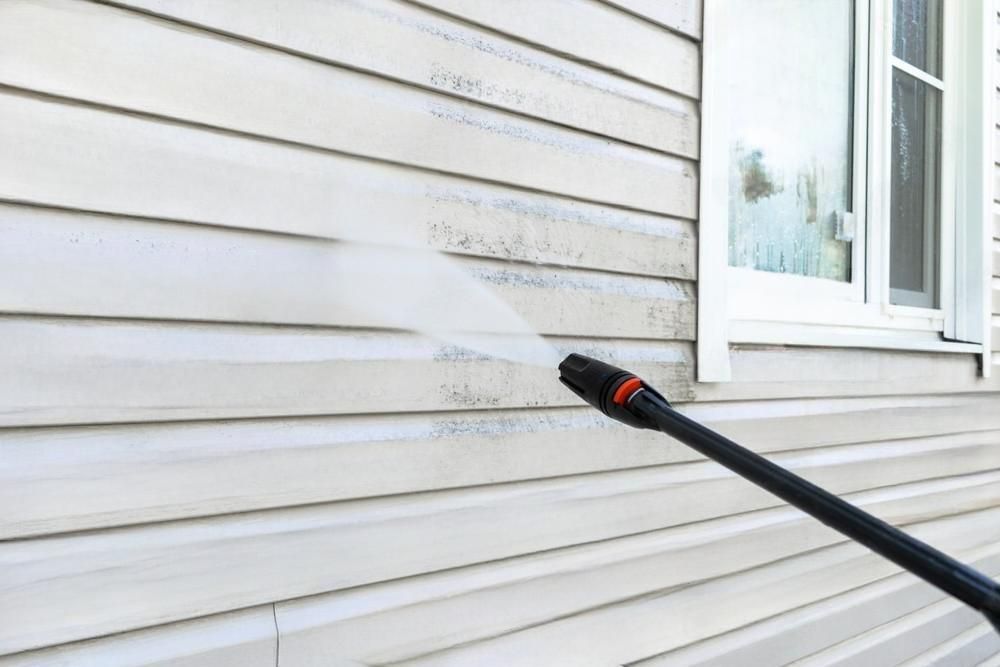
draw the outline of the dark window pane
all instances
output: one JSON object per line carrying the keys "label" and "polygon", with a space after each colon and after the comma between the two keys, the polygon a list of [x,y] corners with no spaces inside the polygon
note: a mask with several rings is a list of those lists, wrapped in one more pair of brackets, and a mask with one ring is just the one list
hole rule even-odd
{"label": "dark window pane", "polygon": [[936,77],[941,78],[941,65],[943,14],[943,0],[893,0],[893,55]]}
{"label": "dark window pane", "polygon": [[936,271],[940,200],[940,146],[941,142],[940,91],[894,68],[892,94],[892,138],[890,264],[890,284],[893,304],[933,307],[937,302]]}

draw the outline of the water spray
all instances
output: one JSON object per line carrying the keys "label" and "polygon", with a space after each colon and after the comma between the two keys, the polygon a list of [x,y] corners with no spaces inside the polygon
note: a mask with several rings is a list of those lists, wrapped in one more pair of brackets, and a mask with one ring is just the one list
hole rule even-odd
{"label": "water spray", "polygon": [[559,364],[560,381],[588,403],[609,417],[635,428],[656,430],[669,435],[815,518],[831,528],[856,541],[980,612],[1000,633],[1000,585],[985,575],[734,442],[674,410],[663,396],[634,374],[606,363],[578,354],[571,354]]}

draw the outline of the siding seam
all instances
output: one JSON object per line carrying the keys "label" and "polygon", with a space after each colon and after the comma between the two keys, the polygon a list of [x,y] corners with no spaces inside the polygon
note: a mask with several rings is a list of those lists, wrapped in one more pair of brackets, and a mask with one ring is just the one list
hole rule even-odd
{"label": "siding seam", "polygon": [[281,634],[278,622],[276,608],[276,603],[274,601],[269,605],[271,609],[275,632],[275,667],[280,667],[280,646]]}

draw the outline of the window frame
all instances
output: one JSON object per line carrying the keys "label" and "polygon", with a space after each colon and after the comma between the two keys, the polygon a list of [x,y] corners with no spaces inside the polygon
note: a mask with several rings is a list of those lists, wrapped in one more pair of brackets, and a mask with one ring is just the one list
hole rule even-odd
{"label": "window frame", "polygon": [[[854,0],[854,155],[852,208],[856,229],[852,251],[852,279],[851,283],[732,267],[728,263],[729,102],[724,79],[728,19],[724,0],[705,0],[703,54],[702,163],[699,265],[698,374],[700,382],[730,380],[729,344],[767,344],[898,349],[983,354],[983,375],[989,373],[989,293],[989,250],[992,155],[986,149],[970,150],[981,138],[990,142],[993,114],[985,98],[992,102],[993,18],[988,0],[971,0],[959,10],[958,3],[944,2],[944,47],[941,77],[947,89],[942,96],[941,198],[939,257],[935,267],[938,276],[939,302],[937,309],[890,304],[889,263],[892,69],[914,69],[892,54],[892,0]],[[956,280],[956,266],[965,268]]]}

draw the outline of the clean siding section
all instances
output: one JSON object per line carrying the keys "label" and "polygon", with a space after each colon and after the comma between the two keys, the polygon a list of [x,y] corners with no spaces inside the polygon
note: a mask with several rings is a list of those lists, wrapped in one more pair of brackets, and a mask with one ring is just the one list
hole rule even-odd
{"label": "clean siding section", "polygon": [[[899,573],[849,591],[710,639],[636,663],[637,667],[664,667],[668,665],[686,665],[692,667],[740,667],[744,665],[786,664],[809,656],[944,599],[943,594],[907,573]],[[1000,574],[1000,546],[988,545],[962,554],[965,560],[981,571]],[[786,641],[789,635],[797,637],[797,642]]]}
{"label": "clean siding section", "polygon": [[[544,665],[562,660],[577,665],[603,665],[634,662],[684,644],[721,633],[872,581],[893,572],[894,568],[855,544],[842,544],[834,548],[818,550],[764,566],[703,582],[674,591],[664,591],[528,628],[490,640],[441,652],[408,662],[413,665],[465,665],[487,660]],[[915,526],[909,528],[916,534],[956,549],[957,543],[932,532],[933,523],[926,528]],[[723,615],[718,612],[723,605],[731,611]],[[961,521],[944,529],[957,528]]]}
{"label": "clean siding section", "polygon": [[[845,544],[836,545],[805,520],[782,526],[764,523],[779,513],[754,514],[739,533],[731,533],[724,520],[703,525],[718,536],[708,549],[680,546],[692,536],[674,530],[676,547],[657,554],[632,551],[640,540],[620,541],[620,548],[632,550],[631,557],[613,561],[601,559],[561,575],[529,580],[487,579],[475,587],[454,590],[457,579],[439,581],[449,595],[430,600],[412,585],[384,586],[382,604],[365,606],[349,594],[328,596],[277,605],[278,620],[288,656],[303,665],[320,664],[315,658],[341,649],[375,662],[416,659],[419,664],[475,664],[481,660],[508,658],[522,664],[549,664],[561,660],[569,664],[618,664],[650,649],[634,645],[633,622],[650,623],[650,636],[662,644],[690,642],[702,633],[719,632],[736,618],[699,619],[705,626],[666,622],[678,618],[699,592],[706,597],[696,607],[725,604],[725,582],[752,580],[756,575],[741,570],[748,568],[780,569],[767,564],[779,555],[796,562],[811,548],[814,554],[842,554]],[[680,608],[662,612],[632,614],[634,597],[655,597]],[[705,571],[717,582],[686,593],[684,588],[694,570],[703,571],[705,558],[712,562]],[[852,584],[864,583],[885,570],[872,562],[859,559]],[[590,640],[573,630],[601,623],[613,610],[622,623],[609,626]],[[441,637],[420,628],[428,623],[449,628],[449,636]],[[761,614],[760,603],[748,599],[743,614]],[[484,644],[449,650],[448,645],[479,639]],[[805,586],[804,595],[822,594],[822,587]],[[538,635],[537,652],[524,648]],[[525,598],[537,601],[528,611],[523,608]],[[388,630],[393,639],[378,638]],[[488,615],[475,613],[490,608]]]}
{"label": "clean siding section", "polygon": [[[307,595],[317,591],[349,588],[593,542],[604,542],[612,553],[623,549],[627,561],[648,553],[653,559],[631,585],[613,584],[611,564],[592,570],[586,580],[602,579],[610,585],[605,603],[778,560],[845,539],[788,507],[764,511],[762,515],[720,519],[723,524],[689,523],[715,513],[739,513],[741,495],[767,496],[752,487],[712,507],[697,497],[670,515],[640,510],[669,503],[670,494],[658,495],[656,484],[631,483],[627,476],[616,484],[585,485],[573,480],[544,484],[522,483],[472,490],[442,491],[411,498],[387,498],[234,515],[7,543],[0,555],[6,585],[0,596],[5,617],[0,632],[0,651],[11,652]],[[1000,473],[993,472],[899,485],[847,497],[899,524],[928,521],[957,514],[994,511]],[[537,618],[522,603],[545,595],[532,587],[517,593],[504,632],[513,632],[528,619],[535,623],[587,610],[595,604],[574,605],[582,580],[567,588],[556,585],[568,577],[555,553],[541,555],[549,565],[532,580],[554,594],[544,604],[556,606],[553,614]],[[535,654],[543,665],[546,651],[560,651],[563,623],[543,624],[539,639],[550,648]],[[525,649],[519,632],[472,648],[471,655],[492,653],[494,643],[516,653]],[[670,535],[641,547],[616,539],[664,528]],[[642,644],[627,646],[632,637],[625,634],[603,648],[603,653],[642,650]],[[676,548],[694,556],[690,570],[667,567]],[[444,624],[433,623],[413,629],[440,643]],[[996,531],[979,524],[979,538],[994,541],[1000,538]],[[597,622],[600,615],[582,614],[584,625]],[[676,579],[649,579],[656,570]],[[379,633],[379,642],[390,642],[391,633]],[[756,561],[750,549],[765,554]]]}
{"label": "clean siding section", "polygon": [[[985,622],[980,614],[951,598],[946,598],[808,657],[790,664],[796,667],[817,667],[821,665],[858,666],[878,664],[894,665],[922,663],[922,655],[930,656],[940,651],[951,652],[948,644],[955,638],[974,628],[978,634],[982,629],[975,626]],[[995,630],[990,625],[994,639],[984,647],[988,650],[980,657],[988,657],[994,650],[1000,650],[1000,639],[997,639]],[[949,664],[976,664],[974,660],[963,660]],[[989,574],[996,575],[995,569]]]}
{"label": "clean siding section", "polygon": [[974,664],[980,667],[995,665],[1000,654],[1000,643],[995,628],[987,622],[980,622],[979,624],[938,645],[902,664],[905,667],[911,667],[953,664]]}
{"label": "clean siding section", "polygon": [[211,616],[104,638],[0,657],[0,667],[107,667],[111,665],[126,665],[135,667],[273,667],[277,662],[277,633],[272,606],[268,605],[215,616]]}

